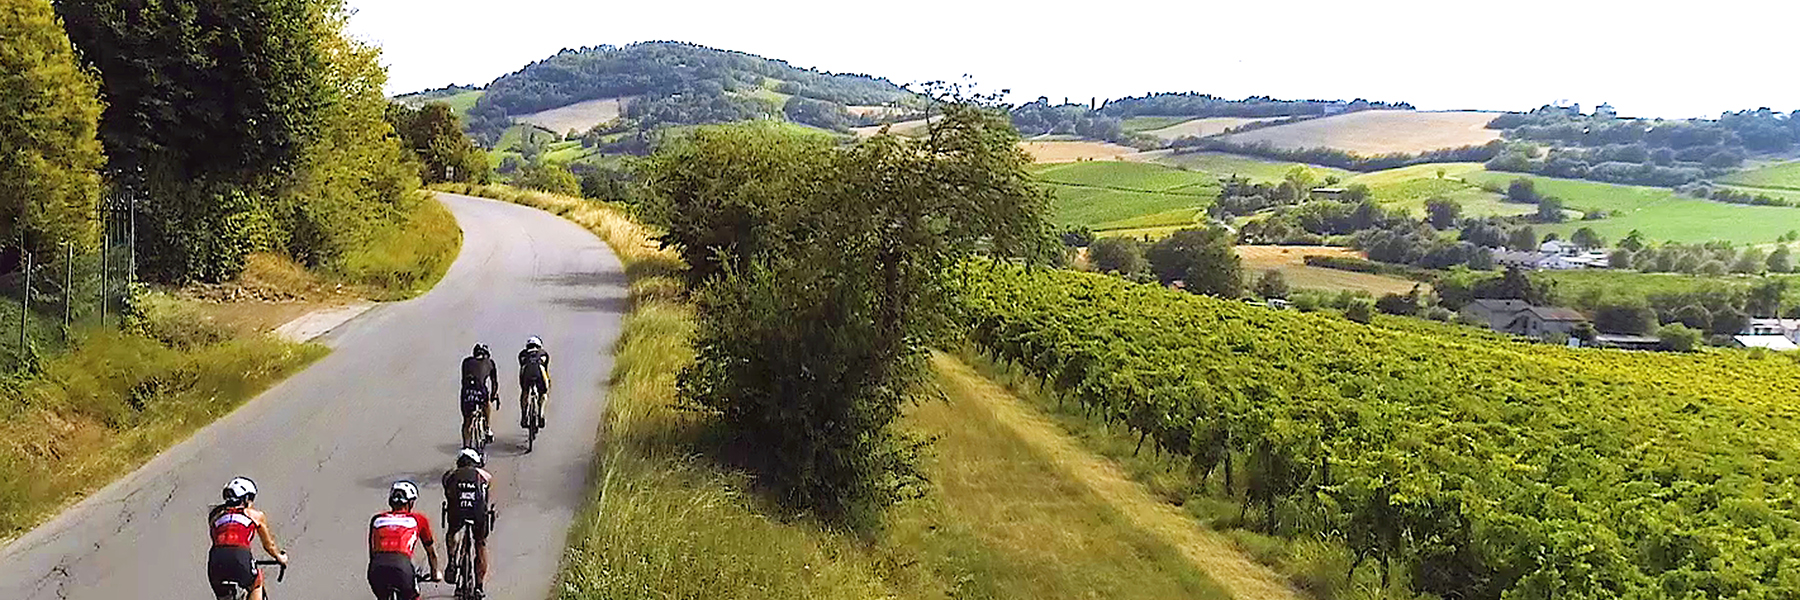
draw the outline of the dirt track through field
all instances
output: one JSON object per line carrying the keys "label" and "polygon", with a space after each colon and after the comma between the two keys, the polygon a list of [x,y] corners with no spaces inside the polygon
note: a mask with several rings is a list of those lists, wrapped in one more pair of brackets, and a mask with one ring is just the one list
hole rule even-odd
{"label": "dirt track through field", "polygon": [[1133,526],[1162,538],[1238,600],[1299,600],[1305,597],[1286,584],[1279,575],[1242,554],[1226,537],[1204,528],[1176,508],[1157,500],[1147,489],[1132,480],[1116,465],[1079,447],[1077,442],[1055,425],[1000,386],[988,380],[957,359],[939,353],[932,358],[933,365],[947,383],[966,389],[968,397],[981,399],[996,421],[1011,428],[1018,436],[1118,510]]}

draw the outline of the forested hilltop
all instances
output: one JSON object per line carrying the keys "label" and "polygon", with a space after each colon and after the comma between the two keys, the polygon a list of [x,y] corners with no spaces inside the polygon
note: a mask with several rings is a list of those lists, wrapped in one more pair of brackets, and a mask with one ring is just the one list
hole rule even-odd
{"label": "forested hilltop", "polygon": [[642,128],[668,124],[693,124],[734,121],[789,113],[789,118],[828,129],[846,129],[853,120],[846,106],[894,104],[912,95],[887,79],[857,74],[839,74],[796,67],[784,61],[681,42],[653,41],[620,46],[605,45],[562,52],[493,81],[468,115],[471,132],[485,143],[493,144],[510,124],[513,117],[591,100],[632,97],[621,116]]}

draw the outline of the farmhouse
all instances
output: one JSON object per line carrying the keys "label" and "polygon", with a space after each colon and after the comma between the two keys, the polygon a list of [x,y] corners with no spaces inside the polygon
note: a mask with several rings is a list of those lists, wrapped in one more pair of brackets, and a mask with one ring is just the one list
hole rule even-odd
{"label": "farmhouse", "polygon": [[1537,307],[1523,300],[1511,299],[1476,299],[1461,310],[1465,316],[1486,323],[1495,331],[1538,338],[1543,338],[1554,334],[1571,335],[1588,319],[1572,309],[1556,307]]}
{"label": "farmhouse", "polygon": [[1631,350],[1657,350],[1661,348],[1661,339],[1652,336],[1621,334],[1597,334],[1592,341],[1593,346],[1603,348],[1611,348]]}
{"label": "farmhouse", "polygon": [[1784,351],[1800,349],[1800,319],[1757,318],[1751,320],[1748,326],[1732,338],[1732,346],[1742,348],[1765,348],[1777,351]]}

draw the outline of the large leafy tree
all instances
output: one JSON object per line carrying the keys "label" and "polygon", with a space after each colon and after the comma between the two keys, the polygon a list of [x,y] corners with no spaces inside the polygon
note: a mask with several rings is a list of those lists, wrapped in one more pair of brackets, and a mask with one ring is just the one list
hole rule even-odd
{"label": "large leafy tree", "polygon": [[679,378],[683,395],[692,405],[720,416],[746,461],[788,502],[834,520],[866,525],[885,506],[904,498],[922,483],[913,467],[912,442],[889,428],[903,405],[922,387],[925,345],[947,327],[951,267],[976,253],[1043,259],[1058,250],[1045,218],[1048,197],[1031,183],[1017,137],[1003,113],[971,104],[951,103],[921,140],[878,136],[847,149],[785,136],[757,125],[703,129],[650,159],[645,166],[649,199],[645,213],[668,229],[664,242],[680,249],[700,286],[697,361]]}
{"label": "large leafy tree", "polygon": [[390,106],[387,114],[389,121],[400,136],[404,144],[421,163],[420,178],[429,183],[448,181],[467,182],[485,182],[492,173],[486,154],[474,144],[465,132],[460,119],[449,105],[441,102],[432,102],[416,109],[396,103]]}
{"label": "large leafy tree", "polygon": [[79,67],[72,46],[47,0],[0,0],[0,83],[0,243],[44,256],[62,256],[57,247],[66,242],[85,248],[95,240],[94,211],[102,183],[98,171],[104,161],[96,131],[101,108],[94,79]]}
{"label": "large leafy tree", "polygon": [[1234,299],[1241,292],[1243,284],[1241,260],[1235,251],[1231,232],[1221,227],[1182,229],[1152,245],[1146,254],[1151,269],[1162,283],[1167,284],[1181,279],[1187,291]]}

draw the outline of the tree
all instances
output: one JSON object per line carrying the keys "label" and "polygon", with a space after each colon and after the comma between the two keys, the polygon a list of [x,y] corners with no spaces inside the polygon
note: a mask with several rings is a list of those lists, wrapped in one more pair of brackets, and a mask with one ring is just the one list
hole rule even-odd
{"label": "tree", "polygon": [[1571,235],[1570,241],[1581,248],[1596,249],[1605,247],[1605,241],[1602,237],[1589,227],[1581,227]]}
{"label": "tree", "polygon": [[1539,222],[1548,223],[1559,223],[1565,220],[1563,201],[1558,198],[1550,196],[1545,196],[1540,198],[1535,216]]}
{"label": "tree", "polygon": [[1354,183],[1345,187],[1341,197],[1342,201],[1352,203],[1360,203],[1371,199],[1372,193],[1368,185],[1360,183]]}
{"label": "tree", "polygon": [[1745,299],[1745,309],[1751,316],[1774,317],[1780,314],[1782,301],[1788,286],[1788,280],[1771,278],[1751,288]]}
{"label": "tree", "polygon": [[1371,322],[1375,313],[1375,302],[1365,297],[1358,297],[1350,300],[1345,309],[1345,318],[1354,322],[1366,324]]}
{"label": "tree", "polygon": [[1229,298],[1237,296],[1242,286],[1241,262],[1232,244],[1232,233],[1222,228],[1189,228],[1180,230],[1153,244],[1146,254],[1150,266],[1160,282],[1166,285],[1177,280],[1184,280],[1185,289],[1191,292]]}
{"label": "tree", "polygon": [[1711,327],[1706,330],[1718,335],[1736,335],[1748,328],[1751,316],[1734,307],[1726,306],[1712,314]]}
{"label": "tree", "polygon": [[1112,273],[1129,276],[1144,270],[1147,266],[1142,246],[1137,240],[1129,237],[1116,236],[1097,239],[1089,247],[1089,261],[1097,272]]}
{"label": "tree", "polygon": [[1278,270],[1271,269],[1264,271],[1255,284],[1255,294],[1266,299],[1286,299],[1289,295],[1290,289],[1284,275]]}
{"label": "tree", "polygon": [[1777,273],[1788,273],[1793,271],[1793,265],[1790,247],[1783,245],[1770,252],[1766,260],[1766,265],[1769,271]]}
{"label": "tree", "polygon": [[1618,248],[1609,255],[1609,267],[1613,269],[1629,269],[1633,268],[1635,257],[1633,252],[1624,248]]}
{"label": "tree", "polygon": [[1408,316],[1416,314],[1420,308],[1415,294],[1404,295],[1395,293],[1386,293],[1375,301],[1374,307],[1384,313],[1393,315]]}
{"label": "tree", "polygon": [[70,243],[83,252],[94,245],[96,231],[94,215],[102,186],[98,171],[104,162],[97,134],[101,110],[96,81],[78,66],[73,47],[47,0],[13,0],[0,11],[0,81],[0,243],[31,252],[41,264],[52,257],[61,261],[60,244]]}
{"label": "tree", "polygon": [[1461,204],[1453,200],[1440,197],[1432,197],[1425,202],[1428,223],[1433,227],[1440,230],[1453,229],[1461,218],[1462,208]]}
{"label": "tree", "polygon": [[1766,267],[1766,255],[1762,250],[1754,247],[1749,247],[1742,252],[1733,263],[1730,270],[1735,273],[1761,273]]}
{"label": "tree", "polygon": [[519,181],[521,186],[532,189],[569,196],[580,196],[582,191],[580,181],[566,168],[559,164],[539,162],[528,165],[523,169]]}
{"label": "tree", "polygon": [[1540,198],[1531,179],[1523,178],[1518,178],[1509,182],[1506,193],[1506,198],[1509,202],[1528,204],[1536,204]]}
{"label": "tree", "polygon": [[1529,226],[1525,226],[1512,230],[1509,234],[1507,243],[1507,247],[1513,250],[1520,251],[1535,251],[1539,246],[1539,241],[1534,229]]}
{"label": "tree", "polygon": [[1700,345],[1701,332],[1680,323],[1672,323],[1664,326],[1657,330],[1657,336],[1663,349],[1676,352],[1690,352]]}
{"label": "tree", "polygon": [[1701,263],[1698,268],[1698,272],[1703,275],[1714,276],[1725,275],[1728,271],[1728,267],[1723,261],[1717,260],[1709,260]]}
{"label": "tree", "polygon": [[1635,252],[1639,252],[1643,250],[1645,246],[1641,232],[1635,229],[1630,231],[1626,237],[1620,241],[1617,247]]}
{"label": "tree", "polygon": [[449,105],[441,102],[431,102],[416,110],[397,103],[390,106],[387,117],[404,144],[421,163],[420,180],[429,183],[449,181],[485,183],[492,173],[486,154],[466,135],[460,119]]}
{"label": "tree", "polygon": [[924,483],[915,466],[919,442],[892,428],[904,404],[926,389],[928,348],[949,334],[954,269],[979,252],[1040,263],[1060,251],[1047,221],[1048,197],[1035,186],[1005,112],[962,102],[949,102],[924,137],[875,136],[847,148],[796,137],[761,123],[701,128],[665,146],[642,165],[647,194],[642,213],[667,232],[660,240],[686,258],[697,287],[695,358],[676,381],[683,403],[716,419],[733,453],[785,505],[858,528],[876,523],[881,509],[919,493]]}
{"label": "tree", "polygon": [[1704,307],[1697,304],[1690,304],[1677,310],[1674,315],[1674,320],[1696,330],[1706,330],[1711,327],[1712,315]]}
{"label": "tree", "polygon": [[1088,227],[1077,225],[1064,229],[1060,235],[1060,237],[1065,246],[1073,248],[1085,248],[1090,246],[1096,239],[1094,234]]}
{"label": "tree", "polygon": [[1283,181],[1293,186],[1297,199],[1304,199],[1314,188],[1318,187],[1319,177],[1313,170],[1303,165],[1295,165],[1287,170],[1283,177]]}
{"label": "tree", "polygon": [[1605,304],[1597,308],[1594,315],[1594,325],[1597,330],[1604,333],[1635,335],[1647,335],[1656,323],[1655,313],[1641,301],[1632,301],[1628,302]]}

